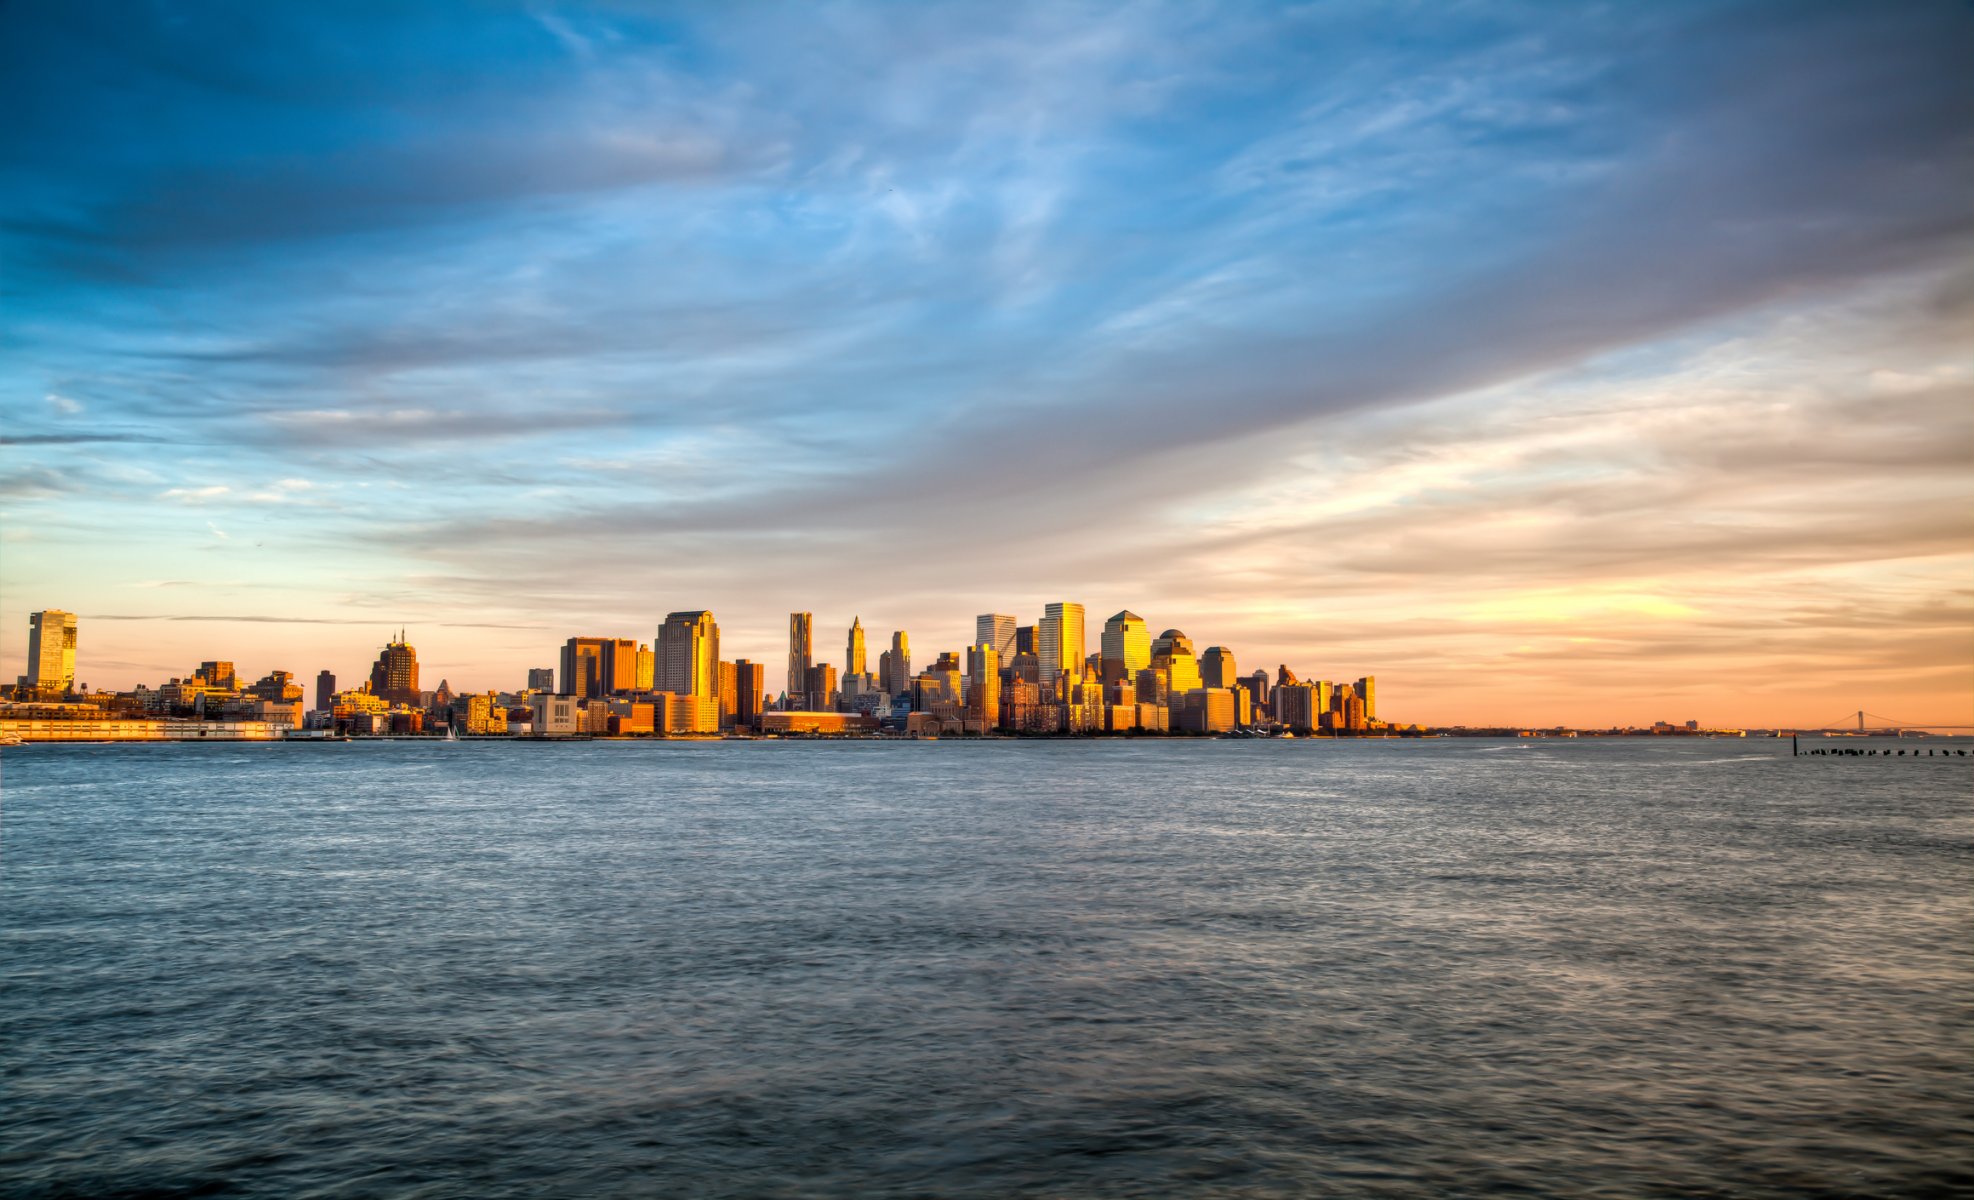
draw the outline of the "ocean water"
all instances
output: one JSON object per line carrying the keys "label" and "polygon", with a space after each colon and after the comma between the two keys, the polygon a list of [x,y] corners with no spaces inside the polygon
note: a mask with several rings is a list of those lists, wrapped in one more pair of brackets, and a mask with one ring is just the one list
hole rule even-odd
{"label": "ocean water", "polygon": [[0,1187],[7,1196],[1772,1196],[1914,1196],[1974,1190],[1974,759],[1804,759],[1763,741],[945,742],[23,747],[0,759]]}

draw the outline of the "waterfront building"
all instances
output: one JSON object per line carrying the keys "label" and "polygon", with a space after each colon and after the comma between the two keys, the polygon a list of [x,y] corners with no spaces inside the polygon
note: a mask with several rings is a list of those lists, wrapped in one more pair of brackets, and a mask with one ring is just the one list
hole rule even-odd
{"label": "waterfront building", "polygon": [[809,669],[813,664],[813,614],[806,612],[795,612],[789,616],[788,662],[784,696],[792,699],[806,691]]}
{"label": "waterfront building", "polygon": [[1016,640],[1017,620],[1014,616],[990,613],[977,616],[974,645],[987,645],[995,651],[997,661],[1006,662],[1016,654]]}
{"label": "waterfront building", "polygon": [[536,737],[568,737],[581,732],[579,702],[576,697],[563,695],[539,696],[533,705],[529,732]]}
{"label": "waterfront building", "polygon": [[670,735],[681,734],[713,734],[719,731],[718,700],[710,695],[697,695],[658,691],[651,694],[657,732]]}
{"label": "waterfront building", "polygon": [[782,711],[762,714],[760,729],[763,733],[783,735],[829,735],[875,732],[879,724],[874,717],[860,713],[848,713],[809,711]]}
{"label": "waterfront building", "polygon": [[1150,645],[1148,628],[1143,618],[1127,609],[1114,615],[1105,623],[1100,640],[1101,675],[1105,682],[1132,679],[1150,663]]}
{"label": "waterfront building", "polygon": [[1235,661],[1232,651],[1222,645],[1208,648],[1199,658],[1199,668],[1203,686],[1213,689],[1232,689],[1239,685]]}
{"label": "waterfront building", "polygon": [[1276,720],[1295,733],[1306,733],[1318,728],[1319,711],[1315,702],[1316,690],[1311,684],[1291,683],[1277,685],[1273,694]]}
{"label": "waterfront building", "polygon": [[[981,722],[984,729],[991,729],[1000,722],[1000,687],[999,652],[994,644],[983,641],[969,648],[967,665],[968,681],[967,707],[972,718]],[[1007,641],[1011,646],[1013,622],[1011,618],[1007,618]]]}
{"label": "waterfront building", "polygon": [[865,633],[860,621],[860,617],[853,617],[853,622],[848,632],[846,648],[846,657],[843,674],[846,679],[865,674],[867,670],[867,657]]}
{"label": "waterfront building", "polygon": [[719,629],[712,613],[704,609],[669,613],[658,630],[654,653],[656,661],[652,690],[716,698],[719,684]]}
{"label": "waterfront building", "polygon": [[326,669],[319,672],[316,681],[315,700],[314,709],[324,711],[330,709],[335,689],[336,679],[333,673]]}
{"label": "waterfront building", "polygon": [[370,674],[370,691],[389,704],[417,707],[420,703],[419,672],[415,649],[409,645],[401,630],[399,639],[389,643],[381,650]]}
{"label": "waterfront building", "polygon": [[67,692],[74,689],[78,627],[75,614],[59,610],[44,610],[29,614],[28,674],[20,678],[21,684],[38,690]]}
{"label": "waterfront building", "polygon": [[1041,682],[1046,690],[1064,670],[1080,671],[1085,658],[1085,615],[1083,605],[1071,602],[1053,602],[1046,605],[1044,616],[1037,626],[1036,639]]}
{"label": "waterfront building", "polygon": [[1236,707],[1233,690],[1225,688],[1201,688],[1187,691],[1175,701],[1172,711],[1172,722],[1178,729],[1196,733],[1216,733],[1232,731],[1236,723]]}
{"label": "waterfront building", "polygon": [[[1368,723],[1376,720],[1375,687],[1375,677],[1366,675],[1356,681],[1355,690],[1362,703],[1364,720]],[[1688,722],[1689,727],[1694,727],[1696,723]]]}
{"label": "waterfront building", "polygon": [[734,721],[737,725],[753,727],[757,725],[764,707],[765,665],[741,658],[733,664],[735,675],[734,702]]}

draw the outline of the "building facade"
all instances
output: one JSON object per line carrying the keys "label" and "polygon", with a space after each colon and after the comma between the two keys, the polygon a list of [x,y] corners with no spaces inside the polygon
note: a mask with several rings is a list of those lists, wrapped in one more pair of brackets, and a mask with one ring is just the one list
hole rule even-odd
{"label": "building facade", "polygon": [[670,613],[659,628],[654,652],[656,660],[652,689],[686,695],[717,697],[720,682],[719,629],[711,611],[696,610]]}
{"label": "building facade", "polygon": [[60,610],[46,610],[29,614],[28,674],[21,678],[22,684],[41,690],[71,691],[75,683],[78,628],[76,615]]}
{"label": "building facade", "polygon": [[1045,606],[1045,615],[1036,627],[1037,654],[1039,662],[1040,680],[1045,693],[1063,671],[1080,672],[1086,655],[1085,641],[1086,625],[1083,605],[1071,602],[1052,602]]}

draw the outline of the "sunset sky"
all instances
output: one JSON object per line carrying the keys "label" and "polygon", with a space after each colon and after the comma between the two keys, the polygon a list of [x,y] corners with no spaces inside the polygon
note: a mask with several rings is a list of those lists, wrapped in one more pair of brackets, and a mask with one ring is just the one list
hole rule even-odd
{"label": "sunset sky", "polygon": [[1812,723],[1860,708],[1909,722],[1974,722],[1974,10],[1964,3],[647,5],[17,3],[0,8],[0,675],[24,670],[29,610],[80,614],[79,678],[97,688],[159,682],[208,658],[355,680],[390,633],[407,626],[431,686],[515,688],[571,634],[651,637],[668,610],[712,608],[726,656],[764,660],[778,689],[788,611],[814,611],[819,652],[841,665],[843,628],[860,615],[875,647],[902,626],[922,660],[970,641],[973,615],[1084,602],[1091,633],[1121,607],[1271,671],[1379,680],[1380,716],[1422,722]]}

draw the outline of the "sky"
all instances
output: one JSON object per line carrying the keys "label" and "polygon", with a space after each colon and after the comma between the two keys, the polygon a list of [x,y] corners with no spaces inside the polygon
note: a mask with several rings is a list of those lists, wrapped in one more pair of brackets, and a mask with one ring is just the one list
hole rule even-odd
{"label": "sky", "polygon": [[697,4],[18,3],[0,15],[0,676],[23,671],[30,610],[80,614],[79,679],[96,688],[155,683],[213,658],[353,681],[403,626],[433,687],[516,688],[571,635],[651,637],[667,611],[712,608],[727,656],[765,661],[778,688],[789,611],[815,612],[819,652],[836,661],[853,615],[880,645],[902,627],[922,660],[971,641],[973,615],[1083,602],[1091,636],[1119,608],[1234,652],[1240,668],[1378,681],[1381,717],[1432,723],[1818,723],[1861,708],[1902,721],[1974,724],[1974,9],[1962,3]]}

